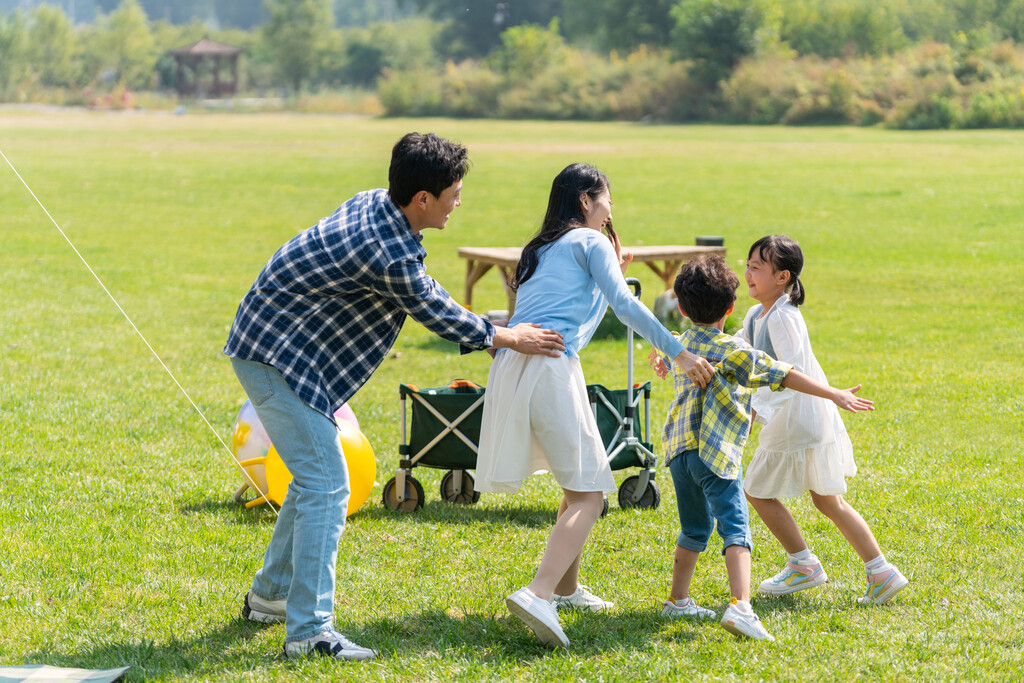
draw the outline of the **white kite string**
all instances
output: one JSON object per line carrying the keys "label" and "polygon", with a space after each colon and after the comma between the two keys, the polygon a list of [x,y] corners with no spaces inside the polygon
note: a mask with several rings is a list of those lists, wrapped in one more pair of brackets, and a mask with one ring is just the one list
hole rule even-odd
{"label": "white kite string", "polygon": [[87,269],[141,339],[153,355],[214,435],[231,456],[231,460],[242,473],[252,488],[265,500],[267,505],[273,510],[275,515],[279,514],[277,509],[270,501],[268,494],[262,491],[245,468],[241,465],[223,439],[175,376],[121,306],[76,247],[49,212],[1,149],[0,154],[29,193],[60,233]]}

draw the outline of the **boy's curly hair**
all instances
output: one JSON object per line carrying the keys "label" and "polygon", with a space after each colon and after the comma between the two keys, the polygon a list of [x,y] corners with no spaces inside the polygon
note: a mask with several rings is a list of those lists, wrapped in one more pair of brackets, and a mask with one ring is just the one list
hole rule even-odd
{"label": "boy's curly hair", "polygon": [[674,291],[681,307],[693,323],[711,324],[724,317],[736,300],[736,291],[739,284],[739,278],[729,267],[721,255],[701,255],[683,265],[674,283]]}

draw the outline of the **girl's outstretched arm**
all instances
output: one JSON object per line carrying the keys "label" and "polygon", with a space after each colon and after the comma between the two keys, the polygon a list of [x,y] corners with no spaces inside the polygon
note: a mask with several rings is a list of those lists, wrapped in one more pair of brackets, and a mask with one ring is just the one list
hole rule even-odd
{"label": "girl's outstretched arm", "polygon": [[796,370],[791,370],[782,382],[782,386],[798,391],[831,400],[840,408],[853,412],[868,410],[874,410],[873,401],[854,396],[861,388],[860,384],[850,389],[840,390],[814,380],[808,376]]}

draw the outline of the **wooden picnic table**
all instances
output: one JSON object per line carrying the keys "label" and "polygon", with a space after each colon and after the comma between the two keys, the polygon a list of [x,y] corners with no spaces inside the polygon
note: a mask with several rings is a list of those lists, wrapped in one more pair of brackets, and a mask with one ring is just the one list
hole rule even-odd
{"label": "wooden picnic table", "polygon": [[[507,294],[509,316],[513,313],[515,302],[515,294],[508,285],[518,263],[522,249],[518,247],[462,247],[458,249],[458,256],[467,260],[467,270],[464,305],[472,310],[472,290],[477,281],[492,268],[496,268],[500,275]],[[659,276],[667,289],[671,289],[677,271],[681,264],[700,254],[711,253],[725,255],[727,250],[722,246],[690,246],[664,245],[662,246],[634,246],[622,248],[633,253],[633,261],[645,264]]]}

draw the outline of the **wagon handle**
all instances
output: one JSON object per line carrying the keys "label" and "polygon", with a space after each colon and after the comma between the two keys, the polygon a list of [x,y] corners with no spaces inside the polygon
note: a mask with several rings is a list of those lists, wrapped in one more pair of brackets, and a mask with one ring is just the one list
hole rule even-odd
{"label": "wagon handle", "polygon": [[641,284],[639,279],[632,277],[627,277],[626,282],[627,286],[631,286],[634,290],[634,296],[638,298],[641,296]]}

